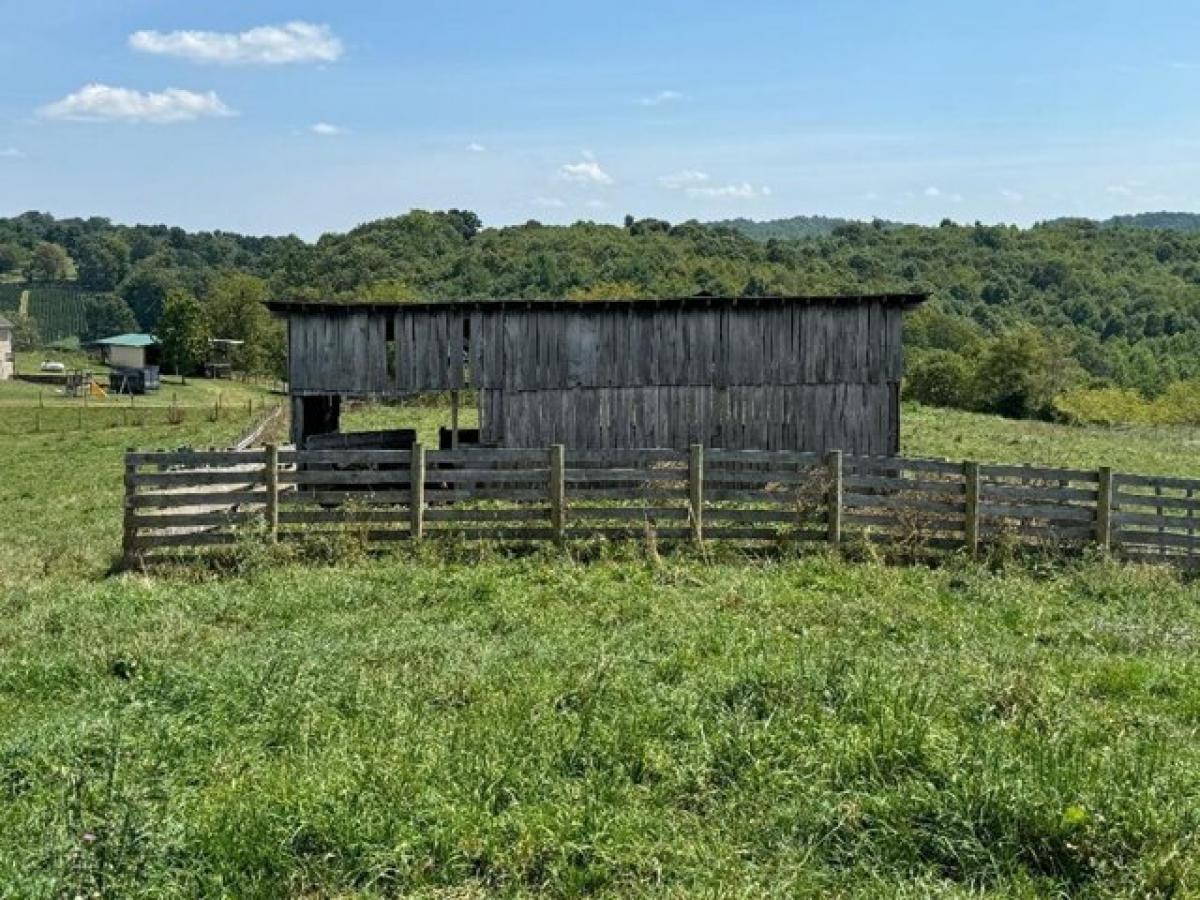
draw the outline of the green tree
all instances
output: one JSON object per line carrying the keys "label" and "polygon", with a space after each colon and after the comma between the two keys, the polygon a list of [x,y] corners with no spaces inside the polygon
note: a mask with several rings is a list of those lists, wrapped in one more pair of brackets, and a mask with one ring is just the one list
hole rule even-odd
{"label": "green tree", "polygon": [[244,371],[254,374],[268,374],[279,371],[283,355],[283,332],[281,326],[271,317],[264,304],[268,297],[267,286],[263,280],[254,276],[233,272],[217,277],[203,302],[212,338],[239,340],[244,342],[235,355],[235,364]]}
{"label": "green tree", "polygon": [[26,250],[15,242],[0,243],[0,274],[7,274],[20,272],[26,264],[28,254]]}
{"label": "green tree", "polygon": [[148,265],[138,267],[122,286],[120,292],[123,299],[134,314],[141,329],[148,332],[154,330],[165,306],[166,299],[172,291],[180,288],[179,280],[173,272]]}
{"label": "green tree", "polygon": [[188,374],[194,372],[203,362],[209,343],[209,322],[204,307],[197,299],[180,289],[174,289],[168,294],[158,326],[157,335],[161,343],[164,358],[185,381]]}
{"label": "green tree", "polygon": [[1040,331],[1029,325],[1005,332],[987,344],[980,357],[976,373],[975,399],[982,410],[1014,418],[1051,418],[1054,413],[1054,398],[1078,380],[1081,371],[1057,343],[1047,340]]}
{"label": "green tree", "polygon": [[76,251],[76,262],[80,283],[87,288],[98,291],[113,291],[126,276],[130,267],[130,252],[128,244],[115,234],[101,234],[83,238]]}
{"label": "green tree", "polygon": [[27,351],[32,350],[42,345],[40,329],[36,319],[28,314],[16,316],[13,320],[13,351]]}
{"label": "green tree", "polygon": [[906,397],[928,405],[955,408],[968,408],[973,405],[975,375],[969,361],[957,353],[942,348],[914,354],[907,365],[904,383],[904,393]]}
{"label": "green tree", "polygon": [[61,281],[74,277],[75,271],[72,261],[63,247],[57,244],[43,241],[35,246],[25,265],[25,278],[30,281]]}
{"label": "green tree", "polygon": [[80,336],[84,343],[115,335],[137,331],[138,325],[136,318],[128,306],[120,297],[110,294],[89,297],[84,306],[84,333]]}

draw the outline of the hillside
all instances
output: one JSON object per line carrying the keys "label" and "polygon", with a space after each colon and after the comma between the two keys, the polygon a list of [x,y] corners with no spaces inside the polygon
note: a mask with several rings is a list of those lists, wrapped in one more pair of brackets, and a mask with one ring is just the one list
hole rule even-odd
{"label": "hillside", "polygon": [[781,219],[759,221],[743,218],[720,220],[704,223],[715,228],[729,228],[757,241],[780,240],[797,240],[829,236],[839,227],[849,224],[850,220],[842,218],[819,216],[797,216]]}
{"label": "hillside", "polygon": [[[819,237],[761,242],[731,229],[645,218],[623,227],[585,223],[553,228],[532,221],[518,227],[487,228],[469,211],[453,210],[383,219],[309,243],[293,238],[256,238],[219,232],[193,233],[163,226],[121,226],[104,219],[60,220],[34,213],[0,221],[0,247],[16,247],[10,258],[50,241],[80,260],[80,275],[100,284],[106,276],[143,328],[154,328],[171,291],[189,294],[212,306],[214,295],[229,299],[217,328],[237,337],[236,298],[279,296],[338,298],[643,297],[702,293],[760,295],[906,290],[929,291],[930,310],[912,319],[908,340],[911,361],[936,350],[954,356],[937,358],[937,377],[972,385],[968,397],[930,391],[916,395],[928,401],[1028,416],[1052,416],[1054,395],[1076,384],[1112,384],[1154,396],[1180,381],[1200,377],[1200,233],[1107,227],[1076,219],[1024,228],[943,223],[940,228],[843,222]],[[979,372],[989,343],[1008,332],[1027,358],[1022,371]],[[1038,380],[1047,360],[1057,360],[1053,378]],[[231,271],[257,280],[227,284]],[[833,220],[807,219],[810,226],[823,231]],[[1006,396],[1007,385],[1016,385],[1020,396]],[[278,357],[277,349],[263,350],[262,358]]]}
{"label": "hillside", "polygon": [[1200,214],[1184,212],[1169,212],[1164,211],[1114,216],[1100,223],[1105,227],[1122,227],[1143,229],[1176,231],[1186,233],[1200,232]]}

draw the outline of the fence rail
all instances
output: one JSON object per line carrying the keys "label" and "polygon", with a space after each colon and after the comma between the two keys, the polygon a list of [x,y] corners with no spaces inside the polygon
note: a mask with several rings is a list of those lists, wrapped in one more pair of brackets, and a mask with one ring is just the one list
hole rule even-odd
{"label": "fence rail", "polygon": [[833,545],[862,540],[933,550],[963,548],[973,554],[989,543],[1077,549],[1092,545],[1130,559],[1200,564],[1200,479],[1115,473],[1111,471],[951,462],[943,460],[714,449],[575,450],[557,445],[545,449],[367,450],[298,450],[271,445],[258,449],[127,453],[123,555],[133,565],[160,551],[234,544],[254,522],[268,541],[303,541],[352,529],[369,544],[447,536],[513,541],[638,537],[699,541],[824,542]]}

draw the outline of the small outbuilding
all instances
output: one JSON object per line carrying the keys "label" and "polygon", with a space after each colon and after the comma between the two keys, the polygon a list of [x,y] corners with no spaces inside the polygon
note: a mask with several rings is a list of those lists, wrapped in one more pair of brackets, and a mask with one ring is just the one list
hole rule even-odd
{"label": "small outbuilding", "polygon": [[659,447],[683,448],[692,443],[735,449],[822,451],[832,449],[883,456],[899,452],[903,312],[926,300],[925,294],[901,293],[830,297],[694,297],[633,301],[503,300],[459,302],[383,303],[272,302],[268,307],[287,321],[293,440],[302,447],[339,432],[342,398],[398,398],[449,391],[456,404],[462,390],[476,393],[481,444],[503,447],[542,447],[556,442],[580,449]]}
{"label": "small outbuilding", "polygon": [[15,373],[15,360],[13,334],[14,324],[6,318],[0,315],[0,380],[8,380],[13,378]]}
{"label": "small outbuilding", "polygon": [[159,342],[155,335],[142,333],[127,333],[97,340],[91,343],[99,350],[103,362],[114,368],[126,368],[141,369],[151,365],[158,366],[160,357]]}
{"label": "small outbuilding", "polygon": [[154,335],[141,333],[128,333],[94,341],[91,345],[99,350],[102,360],[112,368],[109,376],[110,390],[117,393],[139,394],[159,388],[161,349],[159,341]]}

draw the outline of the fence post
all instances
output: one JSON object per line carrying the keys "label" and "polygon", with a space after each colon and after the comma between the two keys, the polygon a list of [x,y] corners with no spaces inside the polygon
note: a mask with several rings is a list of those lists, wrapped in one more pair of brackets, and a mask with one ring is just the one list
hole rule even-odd
{"label": "fence post", "polygon": [[700,543],[703,539],[703,484],[704,448],[702,444],[690,444],[688,474],[691,535],[693,542]]}
{"label": "fence post", "polygon": [[270,443],[265,446],[265,461],[264,466],[267,495],[266,500],[266,515],[269,543],[276,543],[278,539],[279,523],[279,491],[278,446],[274,443]]}
{"label": "fence post", "polygon": [[425,447],[419,442],[413,442],[410,453],[410,538],[416,542],[423,538],[424,526],[424,507],[425,503],[424,494],[426,465],[425,456]]}
{"label": "fence post", "polygon": [[563,444],[553,444],[549,449],[550,472],[548,485],[551,517],[551,525],[554,541],[560,545],[565,541],[565,448]]}
{"label": "fence post", "polygon": [[964,509],[965,513],[964,536],[966,550],[971,557],[977,556],[979,541],[979,513],[980,491],[979,462],[967,461],[963,463],[965,488]]}
{"label": "fence post", "polygon": [[828,542],[835,547],[840,545],[842,536],[843,476],[842,451],[838,450],[827,451],[826,462],[830,484],[827,496],[828,516]]}
{"label": "fence post", "polygon": [[457,450],[459,442],[459,420],[460,416],[459,405],[459,392],[455,390],[450,391],[451,411],[451,428],[450,443],[451,449]]}
{"label": "fence post", "polygon": [[1098,480],[1099,484],[1095,528],[1095,539],[1097,544],[1102,552],[1107,553],[1111,550],[1111,534],[1113,495],[1113,471],[1111,467],[1103,466],[1098,469]]}
{"label": "fence post", "polygon": [[122,568],[127,569],[132,568],[137,562],[136,534],[137,530],[134,519],[136,512],[134,498],[137,488],[135,477],[137,466],[129,462],[128,454],[134,452],[133,448],[127,448],[124,473],[123,523],[122,538]]}

